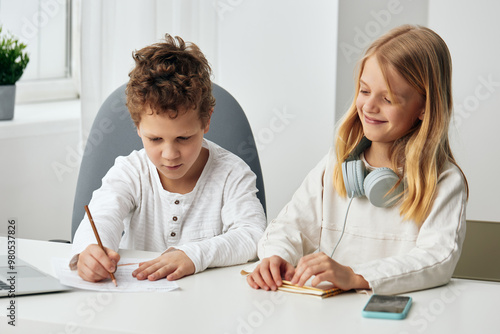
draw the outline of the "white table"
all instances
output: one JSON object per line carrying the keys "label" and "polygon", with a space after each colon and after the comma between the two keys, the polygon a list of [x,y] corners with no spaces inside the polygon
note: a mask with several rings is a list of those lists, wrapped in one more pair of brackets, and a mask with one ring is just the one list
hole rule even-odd
{"label": "white table", "polygon": [[[455,279],[446,286],[407,294],[413,297],[414,303],[406,320],[365,319],[361,315],[361,311],[368,298],[365,294],[347,293],[325,299],[282,292],[267,292],[250,288],[240,274],[241,266],[206,270],[202,273],[178,280],[179,290],[165,293],[108,293],[76,290],[62,293],[17,297],[17,327],[7,325],[6,310],[9,300],[5,298],[0,298],[0,333],[221,333],[371,333],[499,333],[500,297],[500,283]],[[55,275],[51,265],[51,257],[69,257],[70,245],[57,243],[19,239],[17,243],[17,256],[50,274]],[[133,251],[121,251],[123,257],[154,258],[156,253]],[[7,252],[6,238],[0,236],[0,255]]]}

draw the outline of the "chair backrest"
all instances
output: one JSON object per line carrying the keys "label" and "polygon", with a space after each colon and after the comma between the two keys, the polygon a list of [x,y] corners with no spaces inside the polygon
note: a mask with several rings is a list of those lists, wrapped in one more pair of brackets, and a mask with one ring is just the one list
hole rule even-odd
{"label": "chair backrest", "polygon": [[[142,142],[131,119],[126,104],[125,90],[126,83],[115,90],[103,103],[94,121],[89,134],[82,159],[77,184],[73,210],[71,240],[84,216],[84,206],[90,202],[93,191],[99,188],[103,177],[114,164],[116,157],[129,155],[133,150],[139,150],[143,148]],[[213,94],[216,99],[216,105],[211,121],[210,130],[204,137],[237,155],[245,161],[257,176],[258,197],[266,211],[265,192],[261,167],[259,158],[251,128],[242,108],[231,94],[216,84],[212,84],[213,88]]]}

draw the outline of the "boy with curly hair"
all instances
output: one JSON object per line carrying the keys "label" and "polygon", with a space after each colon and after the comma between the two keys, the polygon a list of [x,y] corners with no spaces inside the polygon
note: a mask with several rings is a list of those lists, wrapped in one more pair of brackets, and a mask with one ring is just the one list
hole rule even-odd
{"label": "boy with curly hair", "polygon": [[128,157],[117,157],[114,165],[103,179],[102,186],[94,193],[89,206],[106,251],[97,246],[88,218],[84,217],[74,237],[72,265],[84,280],[96,282],[108,278],[110,272],[114,272],[119,259],[118,248],[163,252],[159,257],[141,264],[133,274],[138,279],[158,280],[165,277],[169,280],[175,280],[204,270],[209,267],[227,266],[246,262],[256,257],[257,243],[265,228],[266,222],[264,211],[257,197],[256,176],[240,158],[203,137],[208,131],[215,104],[210,81],[211,69],[204,55],[195,44],[187,44],[179,37],[173,37],[167,34],[164,41],[144,48],[134,53],[135,67],[129,74],[130,78],[126,91],[128,108],[145,149],[132,152]]}

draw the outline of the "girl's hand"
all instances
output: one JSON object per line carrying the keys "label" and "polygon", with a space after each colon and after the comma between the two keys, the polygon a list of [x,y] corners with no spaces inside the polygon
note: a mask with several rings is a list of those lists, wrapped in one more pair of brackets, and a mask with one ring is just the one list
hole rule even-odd
{"label": "girl's hand", "polygon": [[287,280],[291,279],[294,273],[294,267],[289,263],[280,257],[278,256],[273,256],[268,258],[264,258],[251,274],[247,275],[247,282],[252,288],[257,289],[271,290],[275,291],[278,287],[282,285],[282,275]]}
{"label": "girl's hand", "polygon": [[182,250],[174,250],[172,251],[168,251],[155,259],[146,262],[140,263],[140,266],[131,275],[139,280],[149,279],[147,280],[154,281],[166,277],[167,280],[172,281],[195,273],[195,265],[187,255]]}
{"label": "girl's hand", "polygon": [[77,268],[79,276],[86,281],[97,282],[110,277],[110,272],[113,273],[116,271],[116,265],[120,259],[120,255],[111,249],[105,247],[106,252],[96,244],[90,244],[83,252],[79,254],[77,265]]}
{"label": "girl's hand", "polygon": [[324,252],[307,255],[307,256],[302,257],[298,264],[291,282],[300,286],[302,286],[313,276],[315,276],[311,283],[313,287],[317,286],[320,282],[325,281],[331,282],[337,287],[344,290],[357,289],[369,289],[369,283],[360,275],[355,274],[351,268],[340,264],[329,257]]}

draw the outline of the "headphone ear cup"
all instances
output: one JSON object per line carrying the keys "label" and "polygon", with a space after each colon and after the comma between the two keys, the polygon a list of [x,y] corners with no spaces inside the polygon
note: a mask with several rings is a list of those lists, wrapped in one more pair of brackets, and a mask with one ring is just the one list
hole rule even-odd
{"label": "headphone ear cup", "polygon": [[395,172],[391,168],[381,167],[383,168],[378,168],[368,174],[364,181],[364,187],[366,196],[372,204],[378,207],[388,207],[394,204],[399,198],[399,196],[404,190],[402,181],[399,186],[391,193],[387,194],[399,180],[399,178]]}
{"label": "headphone ear cup", "polygon": [[365,167],[363,162],[359,160],[351,161],[342,163],[342,168],[344,183],[348,197],[361,197],[365,195],[364,187]]}

